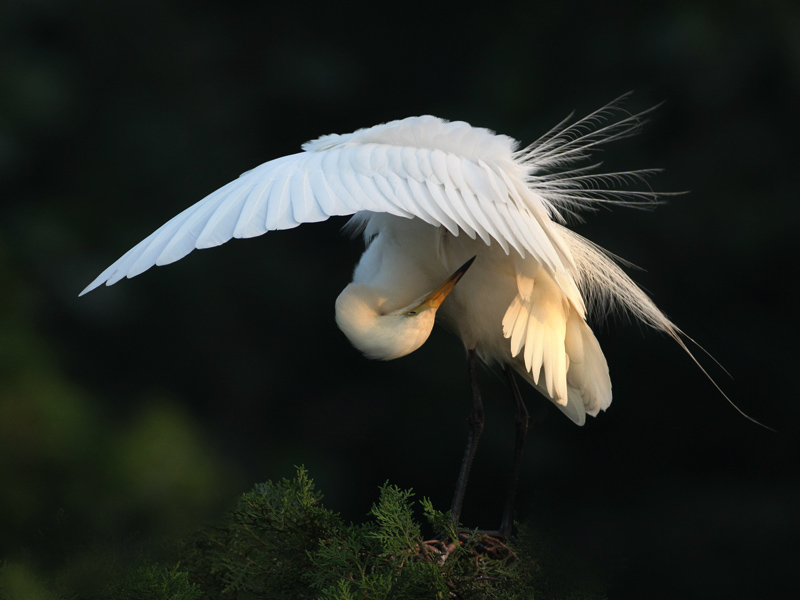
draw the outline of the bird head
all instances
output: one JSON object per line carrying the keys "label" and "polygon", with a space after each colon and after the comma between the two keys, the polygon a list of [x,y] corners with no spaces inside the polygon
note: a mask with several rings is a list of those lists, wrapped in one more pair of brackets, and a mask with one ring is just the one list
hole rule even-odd
{"label": "bird head", "polygon": [[353,283],[345,288],[336,300],[336,323],[354,346],[369,358],[380,360],[390,360],[407,355],[422,346],[429,336],[433,327],[437,310],[473,262],[474,256],[436,288],[417,298],[405,307],[387,312],[381,311],[387,300],[385,294],[373,287],[365,284]]}

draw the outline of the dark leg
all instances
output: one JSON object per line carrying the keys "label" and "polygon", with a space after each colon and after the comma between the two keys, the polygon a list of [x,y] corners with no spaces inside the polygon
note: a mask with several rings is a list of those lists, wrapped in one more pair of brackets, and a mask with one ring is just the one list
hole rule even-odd
{"label": "dark leg", "polygon": [[469,374],[472,397],[472,411],[469,418],[470,430],[467,445],[461,467],[451,508],[452,517],[454,524],[458,525],[469,475],[476,451],[479,439],[484,428],[484,413],[481,395],[477,380],[477,357],[474,349],[468,349],[467,353]]}
{"label": "dark leg", "polygon": [[502,521],[499,532],[504,537],[508,539],[512,533],[513,523],[512,514],[521,467],[524,443],[528,427],[529,414],[521,397],[512,369],[506,365],[505,370],[515,403],[515,428],[516,432],[513,463],[507,498]]}

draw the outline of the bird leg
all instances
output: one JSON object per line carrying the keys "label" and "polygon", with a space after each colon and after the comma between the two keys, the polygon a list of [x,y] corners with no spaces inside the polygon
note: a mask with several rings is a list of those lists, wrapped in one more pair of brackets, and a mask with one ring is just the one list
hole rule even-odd
{"label": "bird leg", "polygon": [[512,370],[507,365],[504,369],[511,389],[515,404],[515,442],[512,469],[504,511],[499,533],[507,539],[511,537],[513,525],[512,513],[520,474],[524,444],[528,428],[529,414],[523,401]]}
{"label": "bird leg", "polygon": [[477,448],[478,442],[484,427],[484,413],[480,390],[477,379],[477,356],[474,349],[467,349],[468,368],[472,397],[472,411],[469,418],[470,431],[465,452],[456,486],[456,489],[451,507],[451,512],[453,523],[457,528],[458,525],[469,475]]}

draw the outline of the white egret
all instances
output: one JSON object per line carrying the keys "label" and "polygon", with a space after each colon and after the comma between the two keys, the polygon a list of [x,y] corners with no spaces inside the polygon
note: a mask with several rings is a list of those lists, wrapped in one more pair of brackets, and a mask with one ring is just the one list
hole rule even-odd
{"label": "white egret", "polygon": [[512,504],[528,417],[514,380],[513,372],[537,389],[578,425],[610,406],[612,395],[607,361],[586,319],[611,308],[622,308],[648,325],[673,337],[685,350],[680,331],[600,248],[565,227],[565,217],[605,203],[626,204],[655,201],[651,191],[616,191],[610,186],[621,180],[639,180],[650,171],[592,174],[593,166],[574,166],[598,146],[636,132],[643,115],[627,115],[604,126],[603,119],[618,108],[613,104],[571,124],[565,121],[522,150],[512,138],[461,122],[450,122],[430,116],[406,118],[343,135],[327,135],[303,145],[302,152],[267,162],[216,191],[167,222],[106,269],[82,293],[138,275],[153,266],[170,264],[192,251],[332,217],[353,214],[347,226],[363,233],[367,247],[354,271],[353,280],[336,300],[336,322],[355,347],[372,359],[392,360],[414,351],[428,339],[436,316],[465,343],[473,393],[470,437],[451,510],[458,521],[470,467],[483,424],[483,409],[476,379],[476,359],[503,367],[515,396],[517,433],[515,463],[500,533],[510,534]]}

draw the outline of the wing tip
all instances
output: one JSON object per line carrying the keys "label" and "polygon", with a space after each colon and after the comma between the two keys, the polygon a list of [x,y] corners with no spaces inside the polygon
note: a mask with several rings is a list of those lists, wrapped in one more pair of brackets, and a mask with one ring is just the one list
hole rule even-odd
{"label": "wing tip", "polygon": [[94,281],[85,287],[78,295],[78,297],[82,297],[95,289],[104,283],[104,279],[99,278]]}

